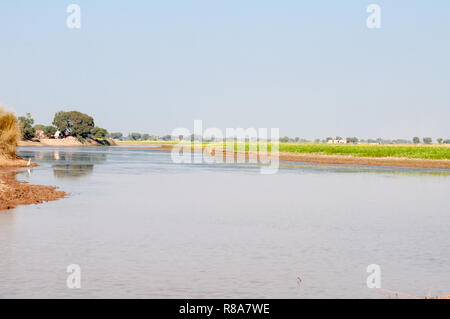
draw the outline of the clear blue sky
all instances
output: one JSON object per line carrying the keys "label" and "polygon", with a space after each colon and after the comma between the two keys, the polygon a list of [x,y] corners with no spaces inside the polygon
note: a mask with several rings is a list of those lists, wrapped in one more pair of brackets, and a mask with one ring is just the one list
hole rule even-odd
{"label": "clear blue sky", "polygon": [[[0,1],[0,103],[20,114],[31,112],[37,123],[51,123],[55,111],[75,109],[94,115],[97,124],[111,131],[136,131],[158,134],[166,133],[177,127],[192,128],[194,119],[203,119],[205,127],[279,127],[281,135],[306,137],[346,136],[396,138],[410,138],[414,135],[450,138],[450,0],[347,1],[253,0],[54,1],[11,1]],[[382,28],[375,30],[366,28],[366,9],[369,3],[378,3],[382,9]],[[79,31],[66,28],[66,8],[71,2],[81,5],[82,27]]]}

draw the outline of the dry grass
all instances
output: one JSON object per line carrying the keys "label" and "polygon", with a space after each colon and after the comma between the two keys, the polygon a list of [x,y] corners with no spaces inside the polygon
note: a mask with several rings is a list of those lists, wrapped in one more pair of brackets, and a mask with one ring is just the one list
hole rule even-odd
{"label": "dry grass", "polygon": [[5,158],[15,158],[16,156],[17,145],[20,138],[20,130],[18,126],[17,120],[14,114],[9,112],[4,111],[0,106],[0,157]]}

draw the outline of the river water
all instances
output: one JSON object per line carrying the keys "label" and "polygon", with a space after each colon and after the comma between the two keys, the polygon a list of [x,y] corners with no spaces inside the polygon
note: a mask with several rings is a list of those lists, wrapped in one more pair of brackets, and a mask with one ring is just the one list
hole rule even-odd
{"label": "river water", "polygon": [[[276,175],[261,175],[258,166],[225,164],[173,164],[169,152],[127,147],[83,148],[22,148],[20,154],[39,163],[38,167],[19,173],[18,179],[36,184],[54,185],[70,194],[68,198],[40,205],[22,206],[10,211],[0,212],[0,298],[28,297],[33,298],[299,298],[383,298],[381,290],[367,288],[368,265],[379,264],[381,271],[381,287],[420,296],[441,295],[450,294],[450,171],[376,168],[284,163]],[[67,288],[67,267],[73,263],[81,267],[81,289]]]}

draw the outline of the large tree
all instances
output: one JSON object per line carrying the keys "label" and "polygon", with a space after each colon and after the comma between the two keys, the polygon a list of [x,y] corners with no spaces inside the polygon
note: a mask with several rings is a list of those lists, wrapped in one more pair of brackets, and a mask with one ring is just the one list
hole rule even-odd
{"label": "large tree", "polygon": [[95,127],[93,118],[86,114],[76,111],[70,111],[68,112],[62,111],[56,113],[54,118],[53,123],[58,129],[60,131],[69,135],[86,138],[90,134],[92,129]]}
{"label": "large tree", "polygon": [[32,118],[30,113],[27,113],[26,116],[22,116],[18,117],[19,127],[22,134],[22,138],[27,140],[31,139],[35,137],[35,128],[33,127],[34,121],[34,119]]}

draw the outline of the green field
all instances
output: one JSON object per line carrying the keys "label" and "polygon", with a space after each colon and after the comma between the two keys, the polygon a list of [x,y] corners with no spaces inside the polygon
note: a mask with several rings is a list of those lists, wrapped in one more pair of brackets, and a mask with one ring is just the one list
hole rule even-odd
{"label": "green field", "polygon": [[[317,143],[279,143],[279,151],[282,152],[312,154],[337,155],[343,155],[359,157],[396,157],[422,159],[450,159],[450,146],[438,145],[378,145],[360,144],[356,145],[352,144],[341,145]],[[119,141],[118,145],[172,145],[178,143],[178,141]],[[217,143],[203,143],[202,146],[213,145],[221,145]],[[250,148],[247,142],[244,149],[248,150]]]}
{"label": "green field", "polygon": [[348,145],[318,144],[311,143],[303,144],[296,144],[282,143],[280,146],[280,152],[305,153],[316,153],[330,155],[349,155],[359,157],[398,157],[424,159],[450,159],[450,147],[446,146],[428,145],[430,146],[420,145],[369,145],[365,144],[357,145]]}

